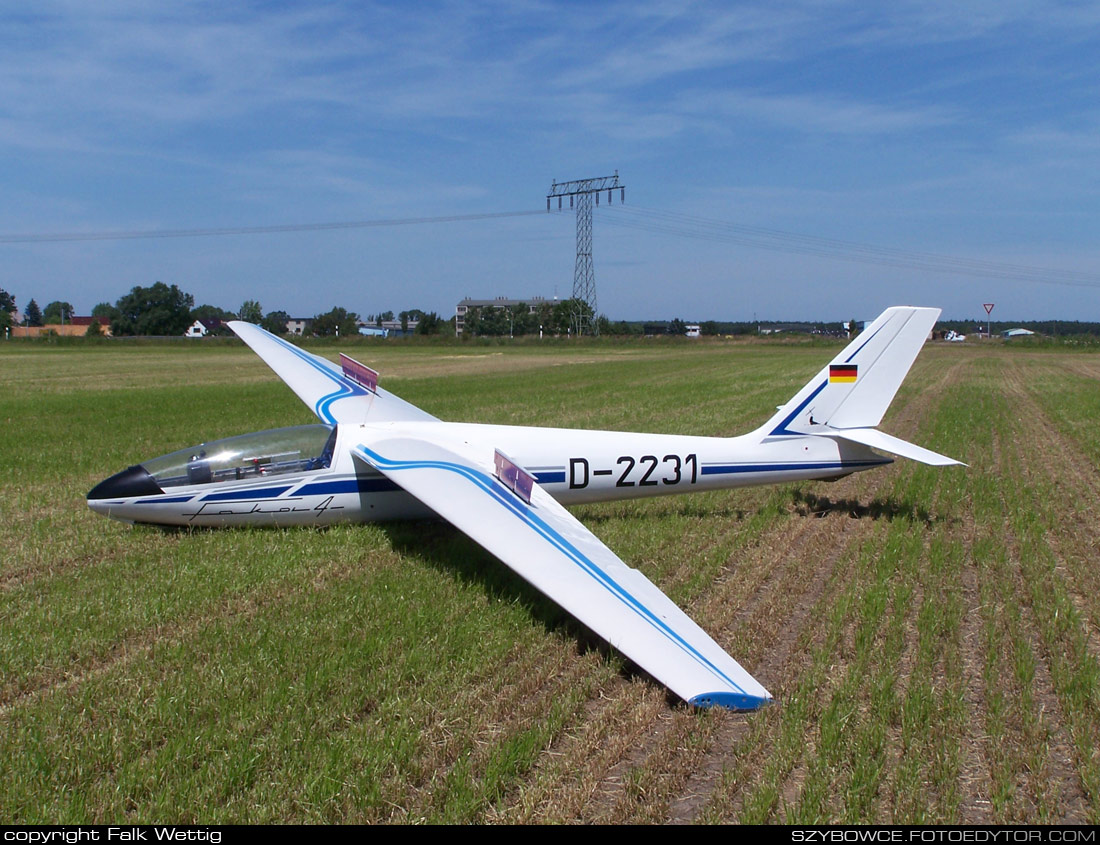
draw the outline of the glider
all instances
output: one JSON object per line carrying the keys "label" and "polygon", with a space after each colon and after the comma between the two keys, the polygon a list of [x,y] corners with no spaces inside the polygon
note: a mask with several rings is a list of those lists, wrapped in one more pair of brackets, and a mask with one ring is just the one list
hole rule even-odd
{"label": "glider", "polygon": [[384,390],[374,370],[342,354],[338,365],[243,321],[228,324],[314,412],[322,423],[267,431],[209,442],[135,465],[99,483],[88,495],[88,505],[97,512],[126,522],[189,526],[248,525],[322,525],[346,521],[441,518],[453,524],[679,696],[695,706],[753,710],[770,700],[769,692],[651,582],[620,559],[565,509],[565,505],[812,479],[833,479],[893,462],[890,454],[941,467],[960,463],[876,429],[940,313],[938,308],[894,307],[886,310],[758,430],[732,438],[593,431],[444,422]]}

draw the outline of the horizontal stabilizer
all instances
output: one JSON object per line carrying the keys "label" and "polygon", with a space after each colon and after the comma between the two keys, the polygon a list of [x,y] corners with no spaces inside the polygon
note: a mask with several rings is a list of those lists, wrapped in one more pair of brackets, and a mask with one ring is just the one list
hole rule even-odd
{"label": "horizontal stabilizer", "polygon": [[905,458],[934,466],[966,465],[959,461],[937,453],[873,428],[855,428],[851,429],[827,429],[816,433],[826,436],[840,438],[864,445]]}

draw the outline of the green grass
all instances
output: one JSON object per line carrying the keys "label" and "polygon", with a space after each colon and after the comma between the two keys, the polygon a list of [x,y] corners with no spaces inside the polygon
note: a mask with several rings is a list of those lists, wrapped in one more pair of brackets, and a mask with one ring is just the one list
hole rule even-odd
{"label": "green grass", "polygon": [[[0,817],[16,822],[473,822],[501,819],[575,821],[926,822],[1100,821],[1100,588],[1096,573],[1100,358],[1081,351],[931,347],[923,353],[882,427],[972,464],[946,471],[904,463],[839,482],[587,506],[575,511],[621,557],[655,581],[774,691],[777,704],[751,716],[690,712],[455,530],[443,525],[342,526],[326,530],[161,531],[112,523],[89,512],[82,497],[94,483],[129,464],[210,438],[310,421],[309,411],[248,351],[232,345],[0,345],[0,411],[6,470],[0,505]],[[748,431],[827,362],[833,347],[762,344],[654,344],[639,342],[574,344],[357,345],[349,352],[379,368],[387,388],[446,419],[725,435]]]}

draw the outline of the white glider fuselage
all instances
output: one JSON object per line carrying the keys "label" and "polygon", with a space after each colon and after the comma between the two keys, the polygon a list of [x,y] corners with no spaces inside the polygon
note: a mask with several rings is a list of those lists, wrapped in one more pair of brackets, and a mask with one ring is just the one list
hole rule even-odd
{"label": "white glider fuselage", "polygon": [[126,522],[205,527],[228,525],[319,526],[345,522],[364,522],[432,518],[432,511],[352,453],[356,444],[394,434],[421,436],[442,444],[469,447],[490,455],[498,448],[533,476],[540,486],[563,505],[688,493],[812,479],[832,479],[892,462],[862,445],[820,436],[786,436],[762,441],[756,433],[729,438],[428,421],[372,424],[340,424],[330,466],[316,470],[267,473],[165,487],[162,494],[88,499],[92,510]]}

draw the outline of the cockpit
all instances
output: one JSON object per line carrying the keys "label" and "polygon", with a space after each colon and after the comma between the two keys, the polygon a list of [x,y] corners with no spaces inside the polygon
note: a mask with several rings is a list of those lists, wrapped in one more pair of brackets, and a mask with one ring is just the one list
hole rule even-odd
{"label": "cockpit", "polygon": [[314,424],[263,431],[212,441],[151,459],[115,475],[101,483],[88,494],[88,499],[105,499],[158,494],[168,488],[261,479],[267,477],[322,470],[331,466],[337,438],[337,426]]}
{"label": "cockpit", "polygon": [[257,432],[209,442],[146,461],[142,465],[161,488],[250,479],[329,468],[332,460],[337,431],[334,425],[314,424]]}

